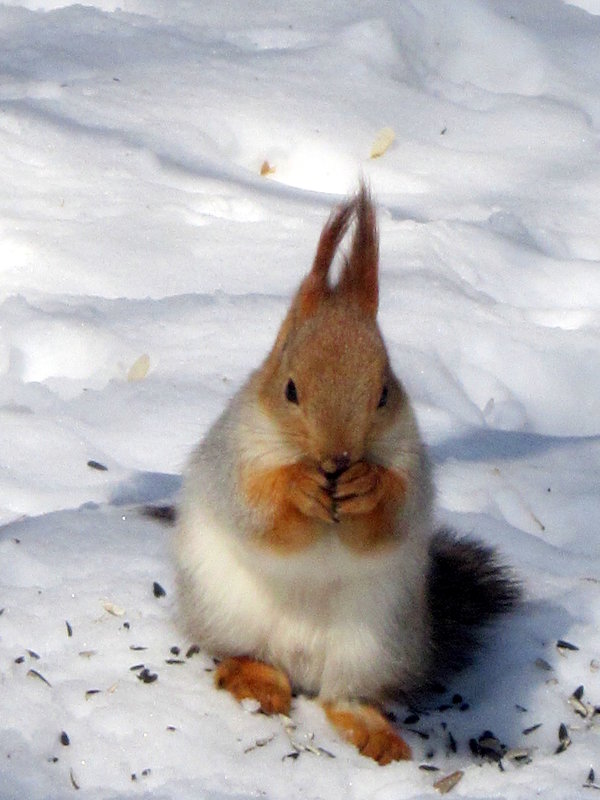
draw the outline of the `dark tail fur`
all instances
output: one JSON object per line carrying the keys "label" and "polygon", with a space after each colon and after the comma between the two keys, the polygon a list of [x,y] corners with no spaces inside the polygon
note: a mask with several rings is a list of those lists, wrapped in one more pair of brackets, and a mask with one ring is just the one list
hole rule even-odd
{"label": "dark tail fur", "polygon": [[432,621],[433,681],[447,678],[448,674],[470,664],[475,650],[480,643],[482,631],[495,617],[514,608],[520,599],[521,591],[520,585],[509,568],[499,562],[494,549],[476,540],[459,537],[449,529],[440,529],[435,534],[430,547],[431,566],[428,578],[429,608]]}

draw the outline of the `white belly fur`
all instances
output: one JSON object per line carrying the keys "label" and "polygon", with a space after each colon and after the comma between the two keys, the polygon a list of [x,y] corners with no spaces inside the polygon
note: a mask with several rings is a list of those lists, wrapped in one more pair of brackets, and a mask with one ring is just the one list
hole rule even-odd
{"label": "white belly fur", "polygon": [[427,637],[428,627],[424,590],[427,561],[428,537],[424,530],[412,530],[409,539],[372,555],[355,554],[342,545],[334,532],[314,546],[296,555],[277,555],[247,544],[223,528],[205,507],[189,503],[184,507],[175,540],[175,555],[179,568],[181,609],[189,634],[212,655],[249,655],[280,667],[287,672],[295,688],[328,699],[356,696],[374,700],[396,686],[407,691],[427,667]]}

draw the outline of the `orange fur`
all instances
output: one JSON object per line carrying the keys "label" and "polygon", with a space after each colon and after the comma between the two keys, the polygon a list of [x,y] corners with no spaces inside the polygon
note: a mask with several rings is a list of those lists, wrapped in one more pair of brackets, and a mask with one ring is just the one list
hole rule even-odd
{"label": "orange fur", "polygon": [[402,760],[410,760],[412,756],[411,749],[406,743],[395,731],[389,722],[377,708],[366,704],[347,702],[337,702],[333,703],[323,703],[323,707],[329,720],[343,738],[350,743],[357,747],[362,754],[375,760],[381,765],[385,765],[393,761]]}
{"label": "orange fur", "polygon": [[340,476],[337,482],[334,497],[336,512],[340,522],[338,535],[347,547],[358,552],[367,552],[385,545],[397,538],[403,526],[398,521],[399,514],[406,500],[407,486],[407,479],[398,472],[368,462],[358,462]]}
{"label": "orange fur", "polygon": [[263,514],[268,521],[257,539],[258,543],[268,546],[279,552],[285,553],[296,552],[313,544],[322,532],[324,523],[330,523],[333,519],[333,504],[331,496],[327,490],[327,480],[319,471],[303,462],[298,462],[293,464],[263,472],[248,475],[244,483],[245,494],[248,504]]}
{"label": "orange fur", "polygon": [[337,535],[346,546],[357,552],[367,552],[388,544],[398,532],[397,514],[404,504],[407,490],[406,479],[399,473],[361,460],[353,465],[334,482],[329,481],[319,469],[304,462],[300,462],[260,473],[249,474],[245,482],[245,493],[248,504],[265,514],[269,521],[260,534],[259,543],[282,553],[298,552],[314,543],[327,529],[324,525],[335,525],[328,532]]}
{"label": "orange fur", "polygon": [[288,714],[291,703],[291,686],[287,675],[282,671],[268,664],[245,657],[232,657],[224,660],[218,665],[215,675],[215,684],[218,688],[227,690],[239,701],[250,698],[258,701],[263,712],[267,714],[279,713]]}

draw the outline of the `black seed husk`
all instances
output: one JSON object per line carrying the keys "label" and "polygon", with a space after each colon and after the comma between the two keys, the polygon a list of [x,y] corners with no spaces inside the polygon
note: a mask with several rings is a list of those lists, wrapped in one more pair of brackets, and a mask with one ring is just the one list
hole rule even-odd
{"label": "black seed husk", "polygon": [[559,639],[556,643],[556,648],[572,651],[577,651],[581,648],[565,640]]}
{"label": "black seed husk", "polygon": [[33,677],[36,677],[48,686],[51,687],[51,684],[41,673],[34,669],[30,669],[27,674]]}
{"label": "black seed husk", "polygon": [[148,684],[155,682],[158,678],[158,675],[156,673],[152,673],[146,668],[144,668],[137,677],[141,681]]}
{"label": "black seed husk", "polygon": [[166,596],[166,592],[164,588],[157,582],[153,582],[153,591],[154,595],[156,598],[160,598]]}
{"label": "black seed husk", "polygon": [[415,713],[411,713],[404,719],[403,724],[408,725],[413,725],[418,723],[420,719],[419,715]]}
{"label": "black seed husk", "polygon": [[99,462],[94,460],[90,460],[87,462],[87,466],[93,469],[101,471],[107,471],[108,469],[106,466]]}
{"label": "black seed husk", "polygon": [[76,780],[72,768],[70,771],[70,777],[71,783],[74,789],[78,790],[81,788]]}
{"label": "black seed husk", "polygon": [[573,693],[572,695],[575,699],[580,701],[584,693],[584,686],[580,685]]}
{"label": "black seed husk", "polygon": [[537,723],[533,725],[524,729],[522,732],[523,735],[528,735],[538,729],[542,726],[542,723]]}
{"label": "black seed husk", "polygon": [[174,646],[170,648],[170,650],[171,654],[175,656],[179,656],[181,651],[180,652],[180,648],[178,646]]}
{"label": "black seed husk", "polygon": [[65,621],[66,628],[68,637],[72,637],[73,633],[73,630],[71,624],[67,621]]}
{"label": "black seed husk", "polygon": [[555,754],[559,754],[563,752],[570,746],[571,742],[568,731],[567,726],[562,722],[559,727],[558,736],[559,740],[559,744],[556,750],[555,749]]}
{"label": "black seed husk", "polygon": [[69,746],[70,744],[70,739],[68,735],[65,731],[62,731],[60,735],[60,741],[63,746]]}
{"label": "black seed husk", "polygon": [[200,648],[199,646],[194,644],[190,646],[186,653],[186,658],[190,658],[200,653]]}

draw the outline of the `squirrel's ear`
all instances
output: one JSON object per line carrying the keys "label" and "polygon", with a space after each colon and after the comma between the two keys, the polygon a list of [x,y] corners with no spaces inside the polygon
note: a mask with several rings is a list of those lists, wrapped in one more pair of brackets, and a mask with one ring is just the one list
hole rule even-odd
{"label": "squirrel's ear", "polygon": [[320,237],[312,269],[300,286],[296,299],[296,304],[300,317],[311,316],[316,310],[321,301],[331,294],[331,290],[328,280],[330,268],[337,249],[347,230],[354,210],[355,200],[350,200],[335,209],[324,227]]}
{"label": "squirrel's ear", "polygon": [[375,317],[378,309],[378,271],[379,249],[375,207],[372,202],[368,189],[363,182],[353,204],[356,210],[356,224],[350,252],[339,282],[339,291],[353,296],[366,313]]}

